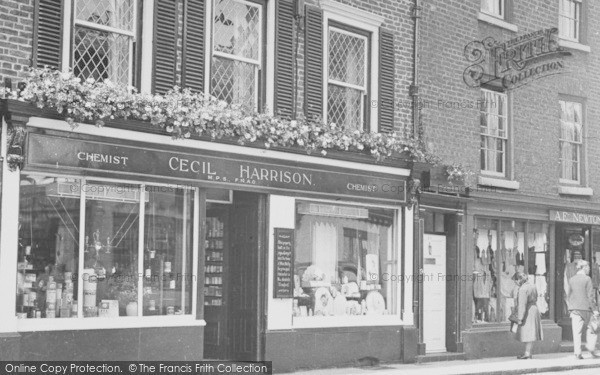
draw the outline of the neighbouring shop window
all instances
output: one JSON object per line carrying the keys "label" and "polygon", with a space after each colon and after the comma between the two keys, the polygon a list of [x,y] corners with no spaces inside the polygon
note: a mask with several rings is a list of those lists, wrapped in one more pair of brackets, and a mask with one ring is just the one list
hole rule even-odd
{"label": "neighbouring shop window", "polygon": [[560,164],[561,166],[560,179],[567,182],[581,183],[581,160],[583,141],[582,132],[583,128],[582,109],[582,104],[577,102],[561,101],[560,102],[561,111],[560,122],[561,129],[560,138]]}
{"label": "neighbouring shop window", "polygon": [[550,258],[548,240],[548,224],[542,223],[532,223],[530,222],[528,226],[528,260],[527,258],[528,267],[529,281],[536,286],[538,295],[537,306],[542,318],[545,319],[550,319],[550,303],[549,278]]}
{"label": "neighbouring shop window", "polygon": [[394,231],[395,211],[390,209],[335,205],[307,202],[296,202],[296,216],[294,297],[293,316],[298,317],[324,316],[333,318],[341,316],[379,315],[398,314],[397,302],[398,290],[401,286],[397,255],[394,249]]}
{"label": "neighbouring shop window", "polygon": [[19,244],[17,314],[18,318],[45,318],[92,317],[111,318],[126,316],[191,314],[193,270],[192,259],[192,244],[193,190],[162,186],[114,183],[97,180],[70,179],[50,176],[23,175],[21,179],[19,225]]}
{"label": "neighbouring shop window", "polygon": [[367,88],[368,82],[368,58],[369,38],[361,33],[349,31],[341,28],[334,27],[330,25],[328,29],[328,55],[327,118],[328,122],[334,123],[347,129],[354,129],[363,130],[365,126],[365,98],[368,92]]}
{"label": "neighbouring shop window", "polygon": [[580,40],[581,16],[581,12],[582,0],[560,0],[559,13],[559,34],[561,38],[579,42]]}
{"label": "neighbouring shop window", "polygon": [[481,170],[487,174],[502,176],[506,176],[508,132],[508,121],[507,98],[507,94],[486,90],[481,90],[480,128],[481,140],[480,156],[481,166]]}
{"label": "neighbouring shop window", "polygon": [[213,43],[212,48],[211,93],[219,99],[242,106],[250,110],[258,110],[261,65],[263,60],[263,3],[240,0],[215,0],[214,4],[212,36]]}
{"label": "neighbouring shop window", "polygon": [[529,282],[536,286],[538,293],[537,306],[543,318],[549,318],[550,296],[548,286],[549,255],[548,248],[548,225],[543,223],[529,222],[513,220],[500,220],[477,218],[473,235],[475,247],[473,254],[474,258],[473,279],[473,323],[509,322],[509,317],[516,305],[517,288],[515,282],[515,272],[526,272],[529,277]]}
{"label": "neighbouring shop window", "polygon": [[74,1],[72,53],[73,70],[76,75],[84,79],[90,78],[101,81],[107,79],[120,84],[131,85],[133,77],[133,60],[136,24],[136,0],[97,0],[91,1],[83,0]]}
{"label": "neighbouring shop window", "polygon": [[504,19],[505,15],[505,0],[481,0],[481,11],[485,13],[499,18]]}

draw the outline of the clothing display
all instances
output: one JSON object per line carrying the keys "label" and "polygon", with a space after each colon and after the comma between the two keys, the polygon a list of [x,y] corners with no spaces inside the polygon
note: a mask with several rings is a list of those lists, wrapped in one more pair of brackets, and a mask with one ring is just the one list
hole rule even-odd
{"label": "clothing display", "polygon": [[492,286],[492,281],[490,272],[488,268],[482,263],[482,259],[478,259],[475,263],[474,276],[474,285],[473,289],[475,298],[490,298]]}

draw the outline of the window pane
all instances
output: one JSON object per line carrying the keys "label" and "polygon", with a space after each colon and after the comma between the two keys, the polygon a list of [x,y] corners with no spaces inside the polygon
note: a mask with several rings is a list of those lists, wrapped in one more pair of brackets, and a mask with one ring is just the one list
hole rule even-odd
{"label": "window pane", "polygon": [[333,29],[329,29],[329,79],[364,87],[365,85],[366,59],[366,40],[362,38],[337,31]]}
{"label": "window pane", "polygon": [[212,94],[216,97],[229,103],[233,103],[241,106],[248,110],[254,110],[257,104],[256,100],[257,92],[257,67],[256,65],[230,59],[214,56],[212,69],[213,69],[211,86],[212,88]]}
{"label": "window pane", "polygon": [[18,318],[62,318],[77,317],[77,306],[79,249],[80,193],[80,180],[51,177],[43,177],[22,175],[20,187],[19,216],[19,244],[18,248],[16,312]]}
{"label": "window pane", "polygon": [[135,0],[121,0],[117,1],[111,0],[96,0],[92,1],[86,0],[77,0],[75,8],[75,16],[77,20],[92,22],[101,25],[108,26],[128,31],[133,31],[134,10],[135,4]]}
{"label": "window pane", "polygon": [[478,219],[476,222],[476,228],[474,232],[474,238],[475,248],[473,254],[474,259],[473,280],[473,323],[493,322],[496,321],[498,314],[497,309],[498,307],[496,279],[497,270],[495,258],[496,254],[498,237],[497,229],[498,225],[497,221],[485,219]]}
{"label": "window pane", "polygon": [[146,186],[146,193],[148,197],[145,206],[144,261],[144,297],[143,315],[175,315],[191,313],[192,289],[193,276],[192,271],[192,239],[193,191],[168,187]]}
{"label": "window pane", "polygon": [[295,292],[294,317],[317,316],[374,315],[399,314],[396,298],[400,284],[394,276],[398,274],[398,260],[393,248],[393,233],[394,211],[386,209],[352,207],[317,203],[299,202],[297,206],[295,272]]}
{"label": "window pane", "polygon": [[85,242],[83,280],[84,297],[83,304],[84,317],[137,315],[138,263],[139,210],[140,192],[139,186],[108,183],[99,183],[89,182],[84,185],[84,191],[86,195]]}
{"label": "window pane", "polygon": [[328,121],[344,127],[347,129],[354,129],[363,130],[363,117],[362,113],[363,103],[363,94],[361,91],[331,84],[328,85]]}
{"label": "window pane", "polygon": [[499,310],[501,313],[498,317],[498,322],[509,322],[508,318],[516,305],[517,287],[514,281],[515,272],[519,271],[524,272],[525,260],[524,262],[525,250],[525,223],[517,221],[502,221],[502,232],[500,240],[501,253],[500,266],[499,290],[501,291],[499,298]]}
{"label": "window pane", "polygon": [[535,285],[538,293],[537,304],[538,309],[541,315],[542,319],[549,319],[550,294],[548,286],[549,255],[548,246],[548,224],[540,224],[529,225],[528,242],[528,266],[529,282]]}
{"label": "window pane", "polygon": [[214,21],[213,25],[214,51],[224,52],[225,53],[258,61],[260,57],[261,22],[260,17],[261,8],[256,5],[251,5],[240,1],[228,0],[215,1]]}
{"label": "window pane", "polygon": [[84,79],[91,78],[101,81],[107,79],[116,83],[129,84],[130,68],[130,48],[131,38],[124,35],[89,29],[84,27],[76,26],[74,33],[73,64],[74,74]]}

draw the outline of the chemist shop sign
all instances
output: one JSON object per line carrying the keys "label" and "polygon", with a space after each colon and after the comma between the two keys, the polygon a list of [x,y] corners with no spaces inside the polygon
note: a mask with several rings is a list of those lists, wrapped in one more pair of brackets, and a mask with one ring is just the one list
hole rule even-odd
{"label": "chemist shop sign", "polygon": [[485,84],[510,89],[517,88],[538,79],[565,72],[565,58],[572,54],[559,46],[558,28],[548,28],[529,33],[506,41],[498,41],[491,37],[480,40],[473,41],[466,45],[464,51],[464,56],[470,65],[465,70],[463,74],[463,80],[469,87],[479,87]]}
{"label": "chemist shop sign", "polygon": [[35,133],[28,135],[26,168],[50,168],[63,172],[73,171],[82,173],[86,171],[111,172],[133,176],[151,176],[226,186],[231,189],[242,187],[260,188],[313,193],[335,197],[350,196],[366,199],[386,200],[393,204],[406,202],[406,178],[392,174],[376,173],[337,168],[313,164],[303,164],[260,158],[252,161],[248,156],[222,153],[216,154],[206,150],[178,151],[168,151],[137,146],[124,145]]}

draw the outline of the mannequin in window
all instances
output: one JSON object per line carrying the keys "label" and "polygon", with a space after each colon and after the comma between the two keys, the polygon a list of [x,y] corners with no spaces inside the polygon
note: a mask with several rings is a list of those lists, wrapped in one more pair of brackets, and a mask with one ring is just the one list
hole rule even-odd
{"label": "mannequin in window", "polygon": [[[489,309],[489,304],[492,287],[492,280],[490,272],[489,264],[484,264],[482,256],[486,254],[481,252],[478,246],[475,246],[474,252],[473,285],[473,294],[475,309],[474,317],[476,321],[490,322]],[[474,232],[474,243],[477,244],[479,233],[476,229]]]}

